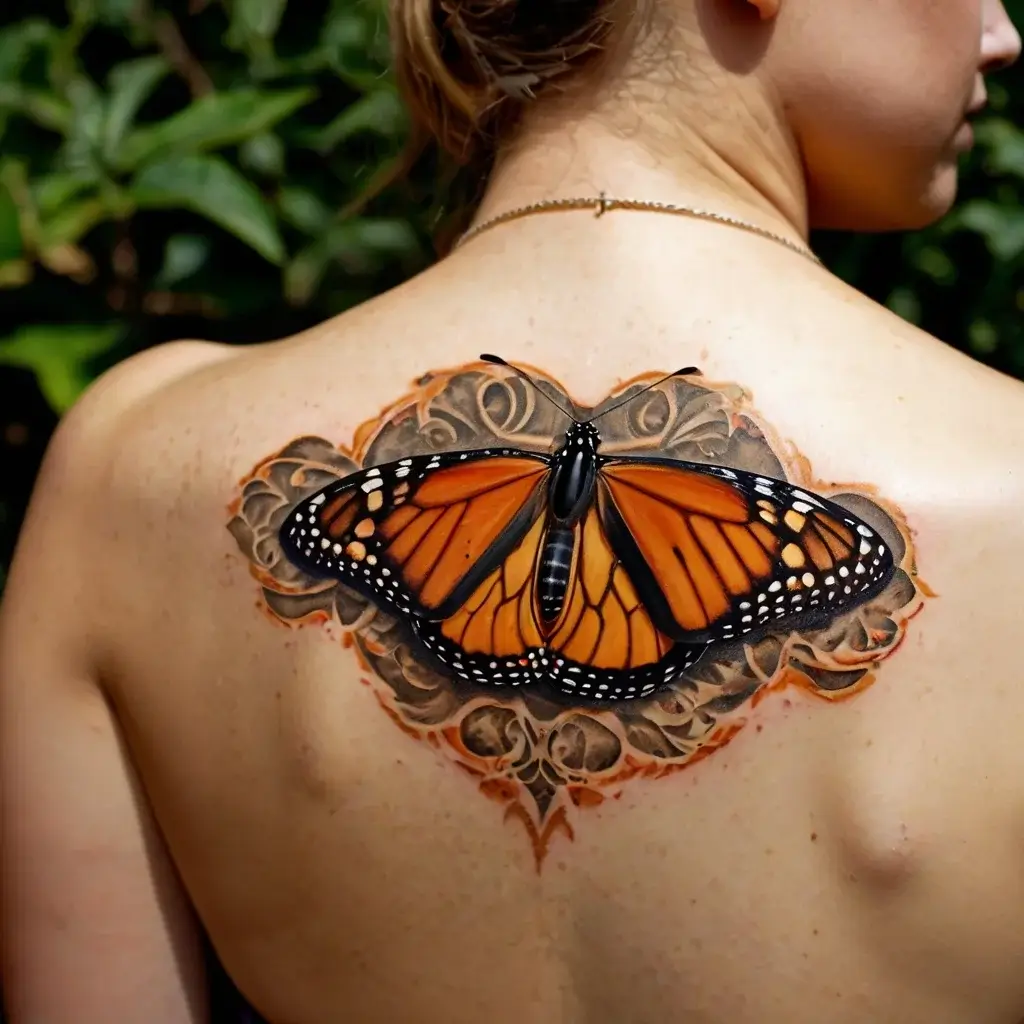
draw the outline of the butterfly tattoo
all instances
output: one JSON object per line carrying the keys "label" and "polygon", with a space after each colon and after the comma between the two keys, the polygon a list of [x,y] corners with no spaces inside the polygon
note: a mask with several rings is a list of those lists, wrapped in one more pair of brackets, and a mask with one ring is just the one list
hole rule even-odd
{"label": "butterfly tattoo", "polygon": [[[339,580],[401,619],[438,667],[458,679],[483,687],[513,688],[536,684],[578,701],[607,702],[649,697],[693,667],[713,645],[754,640],[772,631],[819,628],[883,590],[896,570],[893,554],[879,534],[844,507],[781,480],[726,467],[658,457],[602,455],[600,432],[593,421],[577,421],[563,408],[571,423],[554,453],[503,447],[420,455],[361,470],[304,499],[285,517],[279,538],[287,559],[311,575]],[[552,401],[527,374],[496,356],[481,357],[516,372]]]}

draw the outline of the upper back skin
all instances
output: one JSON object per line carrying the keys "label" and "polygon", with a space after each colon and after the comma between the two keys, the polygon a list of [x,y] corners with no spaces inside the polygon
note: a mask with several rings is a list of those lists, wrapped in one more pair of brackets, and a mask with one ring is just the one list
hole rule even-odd
{"label": "upper back skin", "polygon": [[[1024,710],[1017,648],[1024,598],[1021,453],[1024,389],[900,322],[791,252],[713,225],[691,225],[689,256],[610,268],[537,226],[521,225],[530,259],[511,258],[498,231],[394,292],[297,338],[236,351],[190,344],[156,353],[121,371],[124,387],[96,483],[106,513],[93,555],[106,687],[175,865],[227,969],[247,997],[274,1024],[353,1022],[596,1024],[797,1022],[1012,1023],[1024,1015]],[[760,418],[807,460],[815,479],[860,487],[905,517],[917,562],[918,603],[897,649],[872,668],[874,682],[842,702],[790,685],[721,718],[744,725],[730,741],[680,770],[593,778],[593,799],[568,800],[559,822],[540,838],[514,794],[464,768],[443,733],[400,722],[340,628],[275,620],[230,524],[244,479],[293,440],[312,435],[351,450],[355,431],[412,390],[417,379],[474,364],[483,350],[547,373],[583,405],[594,405],[629,378],[696,363],[710,386],[740,385]],[[571,284],[557,269],[573,259]],[[588,230],[617,231],[611,219]]]}

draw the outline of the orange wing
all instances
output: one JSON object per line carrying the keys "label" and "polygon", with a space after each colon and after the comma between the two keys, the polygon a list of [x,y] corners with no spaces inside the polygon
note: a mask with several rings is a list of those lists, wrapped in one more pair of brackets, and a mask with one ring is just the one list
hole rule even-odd
{"label": "orange wing", "polygon": [[600,669],[628,670],[660,661],[674,644],[654,626],[629,577],[611,548],[600,522],[596,508],[592,507],[577,527],[574,565],[562,612],[551,633],[549,647],[565,658],[580,664]]}
{"label": "orange wing", "polygon": [[393,605],[400,611],[414,610],[437,620],[448,617],[513,548],[542,512],[547,460],[526,454],[506,456],[504,451],[487,450],[410,458],[362,471],[331,486],[294,509],[280,532],[282,543],[292,560],[316,574],[328,574]]}
{"label": "orange wing", "polygon": [[682,673],[698,660],[705,647],[675,643],[657,629],[605,536],[597,511],[592,507],[575,529],[575,554],[561,614],[545,633],[539,613],[536,582],[546,535],[547,522],[538,519],[514,551],[479,586],[458,612],[440,624],[413,618],[413,629],[431,652],[463,679],[471,683],[515,687],[531,682],[545,682],[566,696],[597,701],[648,696],[664,680]]}
{"label": "orange wing", "polygon": [[412,495],[405,504],[380,523],[380,535],[386,540],[381,553],[398,569],[404,582],[417,596],[424,607],[435,611],[442,607],[476,566],[485,562],[485,555],[529,503],[548,467],[529,458],[503,458],[481,462],[473,462],[434,471]]}
{"label": "orange wing", "polygon": [[674,638],[731,639],[783,618],[799,614],[822,617],[858,600],[886,583],[894,569],[890,553],[873,530],[839,505],[809,494],[784,481],[728,469],[677,462],[608,460],[600,473],[599,498],[602,521],[637,590],[658,626]]}
{"label": "orange wing", "polygon": [[654,627],[628,577],[609,545],[594,508],[576,528],[577,542],[573,568],[561,615],[545,639],[536,607],[536,574],[545,533],[543,521],[539,519],[514,552],[482,583],[456,614],[442,624],[441,633],[468,654],[505,657],[543,646],[575,662],[599,668],[628,669],[660,661],[673,644]]}
{"label": "orange wing", "polygon": [[440,633],[468,655],[483,655],[504,658],[523,655],[528,649],[540,647],[543,642],[534,606],[536,569],[545,532],[545,522],[539,518],[518,546],[477,588],[456,613],[440,625]]}

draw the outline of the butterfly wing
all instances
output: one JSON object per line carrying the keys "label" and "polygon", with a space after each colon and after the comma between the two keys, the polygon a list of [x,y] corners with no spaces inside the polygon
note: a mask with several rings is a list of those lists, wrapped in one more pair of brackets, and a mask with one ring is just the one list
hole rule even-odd
{"label": "butterfly wing", "polygon": [[597,507],[592,505],[576,528],[575,554],[561,614],[551,633],[542,665],[552,684],[563,693],[598,700],[627,699],[648,696],[660,685],[678,676],[701,658],[707,643],[679,643],[658,629],[604,530]]}
{"label": "butterfly wing", "polygon": [[540,665],[538,652],[543,643],[535,605],[535,580],[546,530],[546,517],[538,516],[516,546],[488,572],[455,613],[442,622],[416,617],[411,620],[412,629],[425,647],[460,679],[480,685],[517,687],[536,681]]}
{"label": "butterfly wing", "polygon": [[545,516],[537,519],[513,551],[489,573],[454,616],[441,623],[414,618],[411,626],[424,645],[460,679],[481,685],[518,687],[535,681],[580,699],[598,701],[648,696],[662,683],[676,677],[697,661],[707,645],[682,645],[662,634],[652,622],[620,561],[612,551],[593,506],[575,527],[574,557],[561,613],[545,639],[537,609],[536,583],[548,524]]}
{"label": "butterfly wing", "polygon": [[653,620],[666,635],[685,642],[731,640],[780,627],[819,626],[884,589],[896,569],[891,550],[875,531],[845,508],[781,480],[730,469],[665,459],[602,459],[597,501],[608,538]]}
{"label": "butterfly wing", "polygon": [[354,473],[301,502],[286,518],[278,535],[288,559],[313,575],[336,579],[402,613],[439,621],[453,614],[478,587],[481,580],[513,550],[543,510],[549,456],[494,448],[409,458]]}

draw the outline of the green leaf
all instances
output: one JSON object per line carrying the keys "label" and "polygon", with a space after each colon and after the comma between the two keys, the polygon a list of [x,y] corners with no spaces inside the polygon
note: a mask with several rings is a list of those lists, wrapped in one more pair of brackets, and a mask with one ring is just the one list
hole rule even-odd
{"label": "green leaf", "polygon": [[380,86],[381,73],[387,65],[387,36],[383,10],[374,11],[371,4],[352,4],[350,0],[336,0],[323,28],[320,45],[334,71],[348,83],[362,92],[370,93]]}
{"label": "green leaf", "polygon": [[0,81],[12,81],[16,80],[34,48],[49,45],[58,34],[56,27],[43,19],[26,19],[7,26],[0,30]]}
{"label": "green leaf", "polygon": [[371,29],[370,21],[365,10],[359,10],[355,5],[342,1],[333,4],[331,12],[325,20],[321,36],[321,44],[336,54],[345,51],[367,50]]}
{"label": "green leaf", "polygon": [[94,22],[98,16],[98,5],[97,0],[66,0],[66,6],[71,17],[72,24],[86,26]]}
{"label": "green leaf", "polygon": [[322,153],[328,152],[353,135],[364,131],[372,132],[392,138],[401,135],[406,130],[407,120],[405,109],[397,93],[391,89],[379,89],[353,103],[326,126],[306,136],[303,140]]}
{"label": "green leaf", "polygon": [[244,35],[251,35],[269,39],[276,34],[288,0],[234,0],[232,7],[233,22],[232,29]]}
{"label": "green leaf", "polygon": [[173,235],[168,239],[165,251],[163,265],[155,280],[156,287],[168,289],[184,281],[200,270],[208,258],[211,250],[211,244],[208,238],[196,235]]}
{"label": "green leaf", "polygon": [[177,208],[188,209],[205,217],[229,231],[273,263],[280,264],[284,261],[285,251],[272,211],[252,184],[222,159],[210,156],[188,156],[148,166],[136,177],[129,192],[140,208]]}
{"label": "green leaf", "polygon": [[404,220],[363,218],[337,224],[329,228],[319,239],[295,256],[285,269],[285,290],[289,301],[296,305],[304,305],[311,299],[331,264],[335,263],[350,275],[368,274],[378,269],[389,259],[409,256],[415,252],[418,244],[415,234],[409,224]]}
{"label": "green leaf", "polygon": [[72,106],[73,115],[63,154],[64,162],[69,169],[85,173],[97,173],[106,108],[103,95],[91,80],[83,76],[76,76],[69,85],[67,94]]}
{"label": "green leaf", "polygon": [[284,186],[278,194],[278,207],[281,217],[289,224],[310,235],[319,235],[331,218],[332,212],[316,193],[308,189],[292,186]]}
{"label": "green leaf", "polygon": [[271,133],[265,133],[246,140],[240,148],[239,156],[243,166],[257,173],[270,177],[279,177],[284,173],[286,155],[283,142],[279,137]]}
{"label": "green leaf", "polygon": [[971,323],[969,330],[969,338],[971,349],[980,355],[989,355],[996,351],[999,345],[999,339],[998,330],[988,321],[981,318]]}
{"label": "green leaf", "polygon": [[133,121],[139,109],[159,82],[170,70],[168,63],[162,56],[151,56],[120,64],[112,70],[108,79],[109,95],[104,126],[102,147],[104,155],[108,160],[114,160],[123,138]]}
{"label": "green leaf", "polygon": [[941,284],[952,285],[957,281],[957,268],[946,252],[933,244],[922,248],[912,256],[914,264],[924,273]]}
{"label": "green leaf", "polygon": [[355,261],[369,260],[372,265],[379,265],[379,257],[409,256],[417,249],[416,235],[407,221],[393,218],[361,218],[338,225],[332,232],[332,237],[335,241],[335,253],[339,258],[349,256]]}
{"label": "green leaf", "polygon": [[910,323],[917,324],[921,323],[921,311],[920,301],[913,291],[905,287],[897,287],[890,295],[886,304],[889,309]]}
{"label": "green leaf", "polygon": [[7,289],[22,287],[32,281],[34,269],[33,264],[27,260],[19,259],[0,264],[0,288]]}
{"label": "green leaf", "polygon": [[121,339],[123,328],[119,325],[27,325],[0,341],[0,363],[28,369],[34,372],[44,397],[56,412],[63,413],[69,408],[92,380],[89,363],[112,348]]}
{"label": "green leaf", "polygon": [[31,183],[31,192],[34,204],[40,216],[45,218],[53,215],[63,206],[95,184],[95,179],[91,176],[78,173],[63,173],[59,172],[34,179]]}
{"label": "green leaf", "polygon": [[314,89],[304,88],[274,92],[264,92],[248,89],[210,94],[196,101],[184,110],[157,124],[137,129],[126,136],[118,154],[117,165],[123,169],[134,169],[145,163],[175,155],[199,152],[235,144],[267,131],[311,100],[315,94]]}
{"label": "green leaf", "polygon": [[139,5],[137,0],[97,0],[97,15],[100,21],[113,26],[120,26],[129,22]]}
{"label": "green leaf", "polygon": [[8,189],[0,183],[0,264],[18,259],[23,254],[23,244],[21,234],[19,212],[16,204]]}
{"label": "green leaf", "polygon": [[331,260],[330,254],[325,246],[315,243],[297,254],[286,266],[284,272],[284,290],[287,301],[292,305],[301,307],[310,302],[321,283]]}
{"label": "green leaf", "polygon": [[71,129],[74,114],[70,105],[52,95],[41,90],[27,88],[15,83],[0,82],[0,113],[9,112],[21,114],[44,128],[66,135]]}
{"label": "green leaf", "polygon": [[59,245],[75,243],[94,227],[110,216],[106,204],[97,197],[80,202],[67,204],[54,215],[40,225],[39,245],[40,249],[48,249]]}
{"label": "green leaf", "polygon": [[1024,209],[1017,207],[1001,206],[985,200],[973,200],[962,207],[956,218],[956,224],[983,237],[989,250],[996,259],[1008,261],[1014,259],[1024,251]]}
{"label": "green leaf", "polygon": [[1010,122],[1002,119],[990,119],[978,125],[976,131],[979,144],[987,149],[986,167],[990,173],[1014,175],[1024,179],[1024,131]]}

